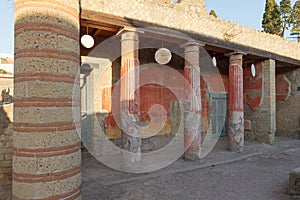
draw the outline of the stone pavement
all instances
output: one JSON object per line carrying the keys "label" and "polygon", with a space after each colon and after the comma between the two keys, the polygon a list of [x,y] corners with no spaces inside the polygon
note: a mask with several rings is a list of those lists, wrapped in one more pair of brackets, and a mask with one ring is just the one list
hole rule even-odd
{"label": "stone pavement", "polygon": [[283,138],[278,138],[274,145],[261,144],[254,142],[246,142],[244,153],[236,153],[227,151],[227,138],[221,138],[213,150],[206,158],[199,161],[189,162],[179,159],[171,165],[161,170],[149,173],[137,174],[133,174],[116,171],[103,165],[92,157],[87,153],[83,153],[83,167],[82,171],[83,181],[83,199],[189,199],[288,199],[291,197],[287,194],[288,188],[288,173],[295,168],[300,166],[300,140],[295,140]]}

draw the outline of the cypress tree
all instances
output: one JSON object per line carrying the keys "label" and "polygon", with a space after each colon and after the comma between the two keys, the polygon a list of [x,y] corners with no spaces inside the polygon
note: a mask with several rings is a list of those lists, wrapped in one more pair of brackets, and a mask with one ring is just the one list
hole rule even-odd
{"label": "cypress tree", "polygon": [[265,32],[272,34],[280,35],[281,31],[281,22],[280,13],[280,9],[275,0],[266,0],[265,9],[262,22],[262,27]]}
{"label": "cypress tree", "polygon": [[289,0],[282,0],[280,3],[280,12],[282,25],[281,30],[280,36],[283,37],[284,37],[285,30],[288,30],[291,24],[291,18],[292,10],[291,1]]}
{"label": "cypress tree", "polygon": [[294,5],[293,8],[291,16],[292,29],[291,32],[296,33],[300,33],[300,1],[298,0],[297,0]]}

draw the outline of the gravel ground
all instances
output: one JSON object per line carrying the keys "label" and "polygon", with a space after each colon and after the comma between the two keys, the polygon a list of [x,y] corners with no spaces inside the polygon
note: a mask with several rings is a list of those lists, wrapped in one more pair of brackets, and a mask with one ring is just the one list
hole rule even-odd
{"label": "gravel ground", "polygon": [[[209,163],[199,162],[203,164],[192,162],[187,162],[180,160],[176,161],[173,165],[157,172],[138,175],[118,172],[105,167],[90,157],[83,159],[83,199],[131,199],[135,200],[150,199],[157,199],[161,200],[170,199],[193,199],[232,200],[236,199],[243,200],[263,200],[267,199],[274,200],[297,199],[288,196],[288,175],[291,170],[300,166],[300,140],[290,140],[284,139],[272,146],[254,143],[247,146],[248,151],[245,155],[228,152],[224,155],[217,152],[212,153]],[[233,155],[236,159],[226,159],[219,163],[220,155],[223,157],[229,155]],[[213,160],[214,156],[217,159]]]}

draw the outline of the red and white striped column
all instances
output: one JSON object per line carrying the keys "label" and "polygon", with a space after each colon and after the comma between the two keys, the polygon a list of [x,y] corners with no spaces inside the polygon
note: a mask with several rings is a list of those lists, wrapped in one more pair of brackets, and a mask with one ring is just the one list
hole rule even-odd
{"label": "red and white striped column", "polygon": [[184,119],[184,135],[185,155],[185,159],[190,160],[195,160],[200,159],[201,147],[201,90],[200,83],[199,48],[201,44],[194,41],[190,41],[184,44],[185,52],[184,50],[185,60],[184,74],[186,81],[185,86]]}
{"label": "red and white striped column", "polygon": [[225,55],[229,57],[229,80],[228,103],[228,129],[229,151],[242,152],[244,148],[244,113],[243,90],[243,71],[242,67],[243,59],[243,53],[233,52]]}
{"label": "red and white striped column", "polygon": [[79,70],[80,55],[79,48],[79,0],[15,0],[15,65],[14,94],[14,124],[13,147],[13,199],[81,199],[81,147],[75,124],[81,121],[75,121],[72,111],[72,101],[74,101],[77,118],[80,119],[80,95],[76,95],[76,98],[72,98],[74,88],[80,94],[79,82],[74,81]]}
{"label": "red and white striped column", "polygon": [[122,132],[123,142],[124,149],[131,153],[128,154],[124,153],[125,159],[129,164],[139,162],[141,159],[141,140],[139,137],[139,132],[138,128],[140,111],[140,98],[139,85],[140,81],[139,76],[139,58],[138,54],[139,46],[139,42],[138,33],[134,31],[127,31],[122,33],[121,40],[121,57],[120,90],[120,120]]}

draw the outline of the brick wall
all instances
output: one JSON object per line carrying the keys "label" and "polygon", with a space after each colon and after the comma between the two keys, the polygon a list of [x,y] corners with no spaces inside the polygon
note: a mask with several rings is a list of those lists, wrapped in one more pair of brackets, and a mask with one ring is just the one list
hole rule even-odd
{"label": "brick wall", "polygon": [[253,138],[261,142],[269,143],[273,143],[275,138],[276,124],[276,109],[275,105],[276,101],[275,90],[275,61],[271,60],[267,60],[263,62],[255,64],[256,68],[256,76],[252,78],[250,68],[251,64],[246,66],[244,72],[244,90],[245,112],[245,119],[251,121],[253,132]]}
{"label": "brick wall", "polygon": [[[299,89],[300,85],[300,68],[297,69],[284,74],[279,74],[276,79],[276,83],[279,85],[280,83],[283,87],[283,91],[285,95],[281,96],[281,101],[276,102],[276,108],[277,108],[276,112],[277,118],[276,122],[277,124],[277,135],[299,138],[300,126],[300,93]],[[288,82],[290,84],[288,87]]]}
{"label": "brick wall", "polygon": [[290,97],[291,89],[291,84],[287,77],[283,74],[280,74],[276,76],[276,102],[285,101]]}

